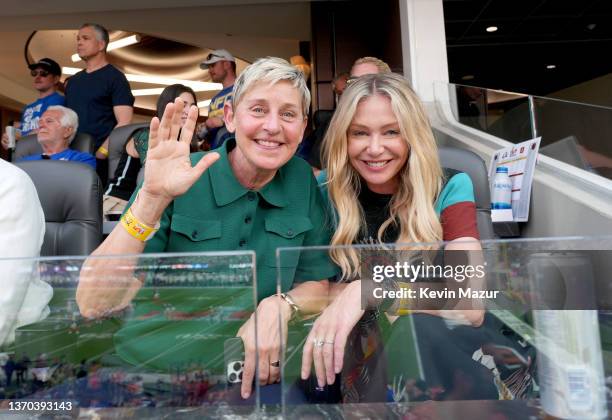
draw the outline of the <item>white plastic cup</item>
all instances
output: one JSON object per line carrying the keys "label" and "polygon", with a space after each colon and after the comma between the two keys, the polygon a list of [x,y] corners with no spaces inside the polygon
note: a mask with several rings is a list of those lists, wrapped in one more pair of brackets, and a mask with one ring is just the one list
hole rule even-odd
{"label": "white plastic cup", "polygon": [[16,128],[12,126],[6,126],[5,131],[7,135],[8,139],[8,148],[11,149],[15,149],[16,141]]}

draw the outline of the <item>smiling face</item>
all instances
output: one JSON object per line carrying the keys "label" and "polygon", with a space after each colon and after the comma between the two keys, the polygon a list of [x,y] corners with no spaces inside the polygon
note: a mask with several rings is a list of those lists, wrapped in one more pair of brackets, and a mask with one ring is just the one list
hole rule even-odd
{"label": "smiling face", "polygon": [[274,173],[291,159],[302,139],[307,120],[302,111],[302,101],[299,91],[289,81],[281,81],[272,85],[260,83],[256,84],[241,97],[239,102],[234,110],[232,104],[227,102],[224,109],[226,125],[230,132],[235,132],[237,147],[235,151],[239,160],[245,162],[247,166],[246,170],[252,173],[260,173],[265,172]]}
{"label": "smiling face", "polygon": [[183,126],[187,120],[188,114],[190,109],[192,105],[196,105],[195,99],[191,93],[187,92],[184,92],[179,95],[179,97],[183,102],[184,106],[181,117],[181,126]]}
{"label": "smiling face", "polygon": [[400,177],[400,173],[407,161],[410,149],[406,140],[402,137],[398,121],[392,109],[391,102],[388,97],[377,94],[362,100],[359,104],[347,132],[348,146],[348,153],[351,164],[360,175],[371,191],[382,194],[392,194],[397,191]]}
{"label": "smiling face", "polygon": [[78,31],[77,40],[77,53],[81,59],[86,60],[90,58],[95,56],[100,53],[104,50],[104,41],[99,40],[97,39],[95,30],[91,27],[85,26]]}

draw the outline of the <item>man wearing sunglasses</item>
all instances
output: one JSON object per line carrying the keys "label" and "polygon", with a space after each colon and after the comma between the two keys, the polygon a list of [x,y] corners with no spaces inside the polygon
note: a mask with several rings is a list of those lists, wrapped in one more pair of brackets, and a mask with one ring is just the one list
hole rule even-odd
{"label": "man wearing sunglasses", "polygon": [[224,127],[223,112],[225,102],[232,99],[232,94],[234,82],[236,78],[236,60],[227,50],[219,49],[211,52],[200,65],[200,68],[207,70],[212,81],[223,85],[223,89],[212,98],[209,106],[208,117],[204,137],[209,143],[212,149],[216,148],[222,145],[231,135]]}
{"label": "man wearing sunglasses", "polygon": [[[61,74],[61,69],[58,63],[49,58],[44,58],[28,66],[33,80],[33,85],[38,93],[38,97],[36,101],[26,106],[22,112],[21,125],[21,136],[37,133],[40,118],[49,106],[58,105],[64,105],[65,101],[64,97],[57,91],[57,87]],[[5,132],[2,137],[2,145],[6,150],[8,147],[8,138]]]}

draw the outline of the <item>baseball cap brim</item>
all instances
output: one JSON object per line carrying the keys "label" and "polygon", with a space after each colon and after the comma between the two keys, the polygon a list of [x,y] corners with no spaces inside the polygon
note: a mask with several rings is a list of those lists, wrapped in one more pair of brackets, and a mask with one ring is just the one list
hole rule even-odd
{"label": "baseball cap brim", "polygon": [[223,58],[215,56],[208,60],[202,61],[200,65],[201,68],[206,69],[208,65],[213,64],[220,61],[229,61]]}
{"label": "baseball cap brim", "polygon": [[49,71],[52,74],[56,75],[61,76],[61,69],[59,65],[57,63],[53,64],[49,62],[41,60],[35,63],[28,65],[29,70],[33,70],[37,68],[42,68]]}
{"label": "baseball cap brim", "polygon": [[206,69],[210,65],[220,61],[226,61],[235,62],[235,58],[226,50],[215,50],[208,54],[206,60],[202,61],[199,68]]}

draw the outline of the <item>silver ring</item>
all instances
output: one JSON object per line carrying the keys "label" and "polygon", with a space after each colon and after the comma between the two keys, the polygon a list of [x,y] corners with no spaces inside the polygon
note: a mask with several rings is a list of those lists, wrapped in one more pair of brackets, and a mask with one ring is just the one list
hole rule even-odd
{"label": "silver ring", "polygon": [[334,343],[334,341],[323,341],[324,344],[328,344],[333,345]]}
{"label": "silver ring", "polygon": [[280,368],[280,360],[278,360],[276,361],[270,362],[270,366],[278,368],[279,366]]}
{"label": "silver ring", "polygon": [[315,338],[314,337],[313,342],[315,347],[322,347],[326,341]]}

